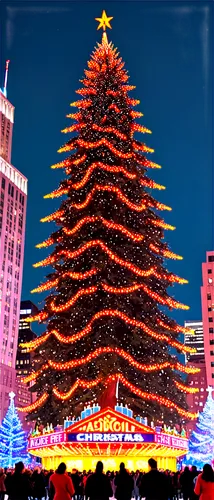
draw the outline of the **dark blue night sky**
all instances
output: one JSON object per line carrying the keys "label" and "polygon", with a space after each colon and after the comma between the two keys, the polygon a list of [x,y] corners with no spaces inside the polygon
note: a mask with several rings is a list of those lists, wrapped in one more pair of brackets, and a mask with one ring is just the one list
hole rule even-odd
{"label": "dark blue night sky", "polygon": [[180,323],[187,319],[201,319],[200,295],[201,275],[201,264],[205,259],[205,252],[214,248],[213,239],[213,213],[212,138],[213,130],[212,107],[212,35],[213,2],[207,2],[80,2],[2,1],[1,6],[2,43],[1,52],[1,85],[3,81],[3,69],[6,58],[11,60],[8,84],[8,97],[15,106],[15,123],[12,162],[29,180],[29,185],[23,290],[23,299],[31,298],[35,303],[42,300],[42,295],[30,295],[30,290],[43,280],[46,269],[33,269],[32,264],[47,255],[45,251],[35,249],[35,245],[50,234],[51,224],[40,224],[40,218],[58,208],[59,201],[43,200],[43,196],[57,187],[61,172],[52,171],[48,166],[60,160],[57,150],[64,142],[65,137],[59,132],[69,122],[64,116],[70,112],[69,103],[77,99],[75,90],[81,86],[79,82],[94,46],[101,37],[101,32],[96,30],[97,24],[94,20],[105,9],[108,15],[114,17],[108,36],[119,49],[130,75],[130,83],[138,86],[133,94],[142,101],[138,109],[145,114],[140,123],[153,130],[152,136],[147,136],[146,143],[155,149],[152,160],[162,165],[162,171],[152,171],[153,178],[168,188],[165,192],[155,192],[156,197],[172,207],[172,213],[164,212],[165,221],[176,226],[176,231],[165,233],[173,251],[184,256],[184,260],[180,262],[171,262],[167,265],[176,273],[189,280],[189,285],[178,286],[173,292],[177,299],[191,306],[190,312],[175,312],[174,316]]}

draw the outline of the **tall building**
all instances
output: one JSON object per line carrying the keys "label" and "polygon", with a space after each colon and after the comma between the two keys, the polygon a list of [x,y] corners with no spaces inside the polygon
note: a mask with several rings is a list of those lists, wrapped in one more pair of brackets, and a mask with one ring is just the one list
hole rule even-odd
{"label": "tall building", "polygon": [[[23,407],[33,403],[36,399],[36,395],[30,391],[30,387],[32,383],[25,384],[20,380],[30,374],[33,368],[33,354],[27,349],[20,347],[20,343],[27,342],[34,340],[37,336],[32,330],[30,323],[26,322],[27,317],[36,315],[39,312],[37,307],[29,300],[21,302],[20,314],[19,329],[18,344],[16,362],[17,377],[16,378],[16,401],[18,407]],[[24,426],[25,430],[29,430],[31,424],[25,421],[26,413],[21,413],[20,417]]]}
{"label": "tall building", "polygon": [[191,321],[185,321],[185,327],[190,329],[195,333],[186,333],[184,336],[184,342],[186,346],[195,348],[196,352],[192,354],[193,353],[186,353],[185,358],[186,356],[186,362],[191,361],[196,361],[200,358],[204,358],[204,344],[203,329],[203,325],[202,321],[193,321],[189,320]]}
{"label": "tall building", "polygon": [[202,264],[202,282],[201,293],[202,315],[204,334],[204,343],[205,359],[207,380],[207,384],[214,387],[214,251],[206,252],[206,262]]}
{"label": "tall building", "polygon": [[[204,349],[203,321],[194,320],[196,321],[185,321],[185,327],[191,329],[195,333],[186,333],[184,337],[184,342],[186,346],[193,347],[197,350],[194,354],[188,353],[186,355],[186,365],[194,366],[200,369],[200,372],[194,375],[190,374],[188,376],[186,382],[188,386],[192,385],[198,388],[198,392],[193,394],[187,394],[186,399],[188,407],[191,412],[198,412],[202,411],[206,401],[207,397],[207,382],[205,362]],[[188,422],[187,428],[190,433],[195,427],[195,422]]]}
{"label": "tall building", "polygon": [[18,337],[20,302],[22,281],[24,248],[27,194],[27,180],[11,163],[12,139],[14,116],[14,107],[6,97],[6,83],[3,91],[0,89],[0,422],[2,419],[8,406],[9,394],[10,390],[15,390],[16,376],[16,357]]}

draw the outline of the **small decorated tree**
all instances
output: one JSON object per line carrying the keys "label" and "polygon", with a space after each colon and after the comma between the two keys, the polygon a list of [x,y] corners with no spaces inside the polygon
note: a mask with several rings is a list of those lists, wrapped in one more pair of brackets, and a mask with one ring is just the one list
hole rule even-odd
{"label": "small decorated tree", "polygon": [[25,433],[22,428],[22,425],[17,412],[14,404],[14,400],[15,394],[11,391],[9,395],[10,399],[10,402],[8,410],[4,419],[0,427],[0,461],[1,467],[13,467],[18,461],[22,461],[26,464],[28,460],[27,447],[27,438]]}
{"label": "small decorated tree", "polygon": [[195,431],[193,431],[189,442],[189,452],[187,457],[188,463],[196,465],[200,468],[206,463],[213,464],[214,460],[214,400],[212,396],[213,387],[208,387],[208,397],[205,405],[203,411],[199,415]]}

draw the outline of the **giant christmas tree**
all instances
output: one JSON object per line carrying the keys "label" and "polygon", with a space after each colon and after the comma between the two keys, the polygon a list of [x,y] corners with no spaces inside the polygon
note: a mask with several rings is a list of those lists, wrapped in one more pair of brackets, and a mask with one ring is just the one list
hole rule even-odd
{"label": "giant christmas tree", "polygon": [[16,462],[23,461],[26,465],[29,459],[27,452],[27,438],[26,433],[22,430],[22,425],[17,412],[14,403],[14,399],[15,395],[12,391],[9,395],[10,399],[9,407],[5,417],[0,427],[0,463],[1,467],[14,467]]}
{"label": "giant christmas tree", "polygon": [[202,468],[205,463],[214,464],[214,400],[212,396],[213,391],[212,387],[208,387],[208,397],[205,405],[203,411],[199,415],[198,420],[196,426],[196,430],[192,432],[189,443],[189,452],[187,458],[187,462],[200,468]]}
{"label": "giant christmas tree", "polygon": [[134,87],[128,84],[128,76],[117,50],[107,39],[106,31],[111,19],[103,12],[98,28],[103,28],[102,42],[96,47],[90,60],[82,82],[83,87],[76,92],[83,98],[71,104],[79,110],[67,116],[76,122],[62,131],[66,133],[75,133],[59,151],[69,155],[51,168],[62,168],[66,175],[59,187],[45,198],[64,197],[58,211],[44,218],[42,222],[55,221],[57,229],[47,240],[37,245],[40,248],[52,247],[50,255],[34,267],[51,265],[53,270],[46,282],[32,292],[50,291],[42,310],[34,319],[44,324],[45,331],[41,337],[24,346],[36,352],[37,368],[25,381],[34,381],[33,389],[37,392],[37,401],[27,408],[32,418],[50,419],[54,423],[62,421],[62,417],[79,411],[85,402],[97,400],[105,387],[114,380],[119,380],[119,400],[129,404],[134,411],[151,417],[161,416],[170,422],[180,417],[196,418],[185,407],[184,393],[198,390],[193,388],[187,388],[178,373],[195,373],[197,369],[183,366],[168,351],[172,346],[180,353],[194,351],[178,341],[178,334],[187,331],[165,314],[166,308],[185,309],[189,308],[168,295],[167,289],[175,283],[186,283],[182,279],[168,271],[165,266],[165,259],[181,259],[171,251],[163,240],[165,230],[175,229],[163,221],[162,211],[171,209],[159,202],[150,193],[152,189],[165,189],[147,176],[147,170],[160,167],[144,155],[154,151],[134,137],[135,132],[150,133],[145,127],[136,123],[135,119],[143,115],[132,108],[140,102],[127,95]]}

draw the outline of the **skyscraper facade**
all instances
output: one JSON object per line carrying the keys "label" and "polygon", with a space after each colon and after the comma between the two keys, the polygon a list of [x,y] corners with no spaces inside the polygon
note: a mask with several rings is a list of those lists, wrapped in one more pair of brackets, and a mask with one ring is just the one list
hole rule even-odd
{"label": "skyscraper facade", "polygon": [[14,118],[14,108],[10,102],[6,99],[6,92],[0,91],[0,421],[2,420],[8,405],[8,397],[10,391],[15,389],[16,377],[16,357],[18,337],[20,303],[23,266],[26,212],[27,194],[27,180],[11,163],[12,137]]}
{"label": "skyscraper facade", "polygon": [[[196,320],[194,321],[185,321],[185,327],[193,330],[193,333],[186,333],[184,337],[184,341],[185,345],[191,347],[195,348],[196,352],[194,353],[187,353],[186,358],[186,364],[200,369],[199,373],[193,375],[189,374],[186,382],[188,386],[193,386],[199,389],[197,393],[195,393],[186,395],[186,399],[189,410],[197,413],[202,411],[206,401],[207,397],[207,382],[205,361],[204,346],[203,323],[204,322]],[[190,433],[195,427],[195,422],[189,421],[187,425],[187,428]]]}
{"label": "skyscraper facade", "polygon": [[21,302],[20,314],[19,329],[18,344],[16,360],[17,380],[18,389],[17,394],[17,406],[22,407],[29,405],[33,402],[33,397],[35,397],[35,393],[30,392],[30,383],[26,384],[21,383],[21,379],[30,374],[32,370],[33,366],[33,359],[32,352],[25,348],[20,348],[20,343],[27,342],[34,340],[38,336],[32,331],[31,324],[32,323],[26,322],[26,318],[38,314],[38,308],[29,300]]}
{"label": "skyscraper facade", "polygon": [[201,295],[202,311],[202,315],[204,334],[204,344],[205,358],[207,381],[207,385],[214,387],[214,251],[210,251],[206,253],[206,262],[202,264],[202,280]]}
{"label": "skyscraper facade", "polygon": [[186,356],[186,362],[189,361],[196,361],[200,358],[204,358],[204,344],[203,329],[203,325],[202,321],[191,321],[191,320],[185,322],[185,327],[192,330],[195,333],[186,333],[184,337],[184,342],[186,346],[195,348],[197,352],[193,353],[187,353]]}

